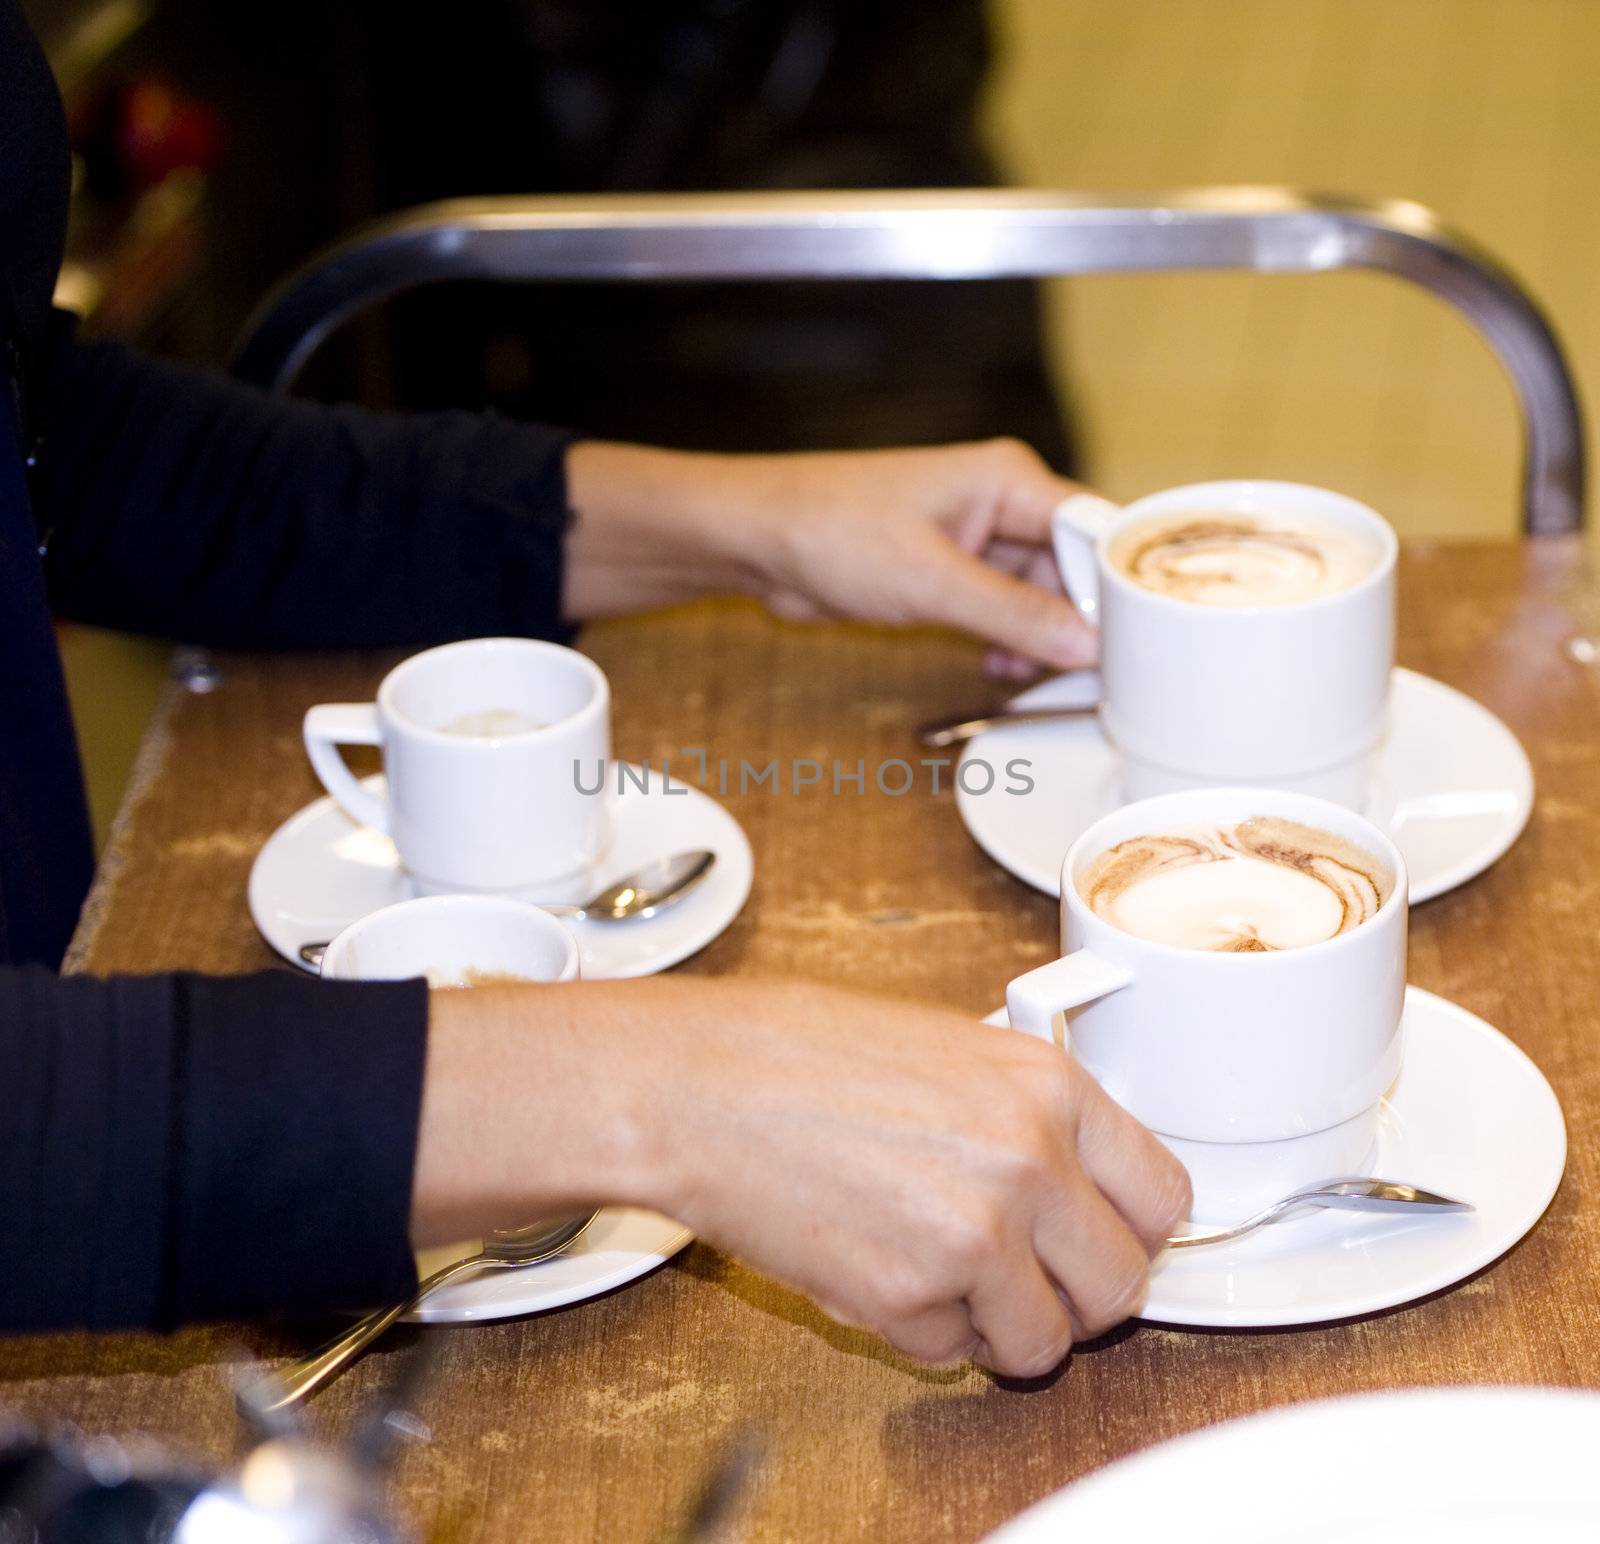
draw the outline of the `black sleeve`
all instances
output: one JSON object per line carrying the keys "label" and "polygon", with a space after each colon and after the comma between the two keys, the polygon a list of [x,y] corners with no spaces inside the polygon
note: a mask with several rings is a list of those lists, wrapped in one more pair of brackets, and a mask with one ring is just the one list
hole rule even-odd
{"label": "black sleeve", "polygon": [[323,982],[276,971],[253,976],[62,977],[27,967],[0,971],[0,1333],[68,1328],[168,1328],[187,1321],[399,1301],[416,1282],[407,1233],[426,1038],[426,984]]}
{"label": "black sleeve", "polygon": [[53,355],[44,418],[42,519],[52,532],[45,568],[53,605],[65,617],[192,642],[244,647],[359,647],[422,644],[495,633],[561,638],[562,547],[566,527],[565,432],[472,413],[387,414],[275,398],[214,373],[157,361],[112,342],[75,342],[65,321]]}

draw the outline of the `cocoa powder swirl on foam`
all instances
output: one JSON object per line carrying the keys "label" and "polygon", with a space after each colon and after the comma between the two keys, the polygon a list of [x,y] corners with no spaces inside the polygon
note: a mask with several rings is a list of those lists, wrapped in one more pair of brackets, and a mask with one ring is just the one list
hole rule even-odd
{"label": "cocoa powder swirl on foam", "polygon": [[1217,952],[1254,953],[1304,946],[1347,932],[1370,919],[1385,902],[1394,882],[1380,861],[1357,844],[1331,832],[1278,817],[1261,816],[1237,824],[1148,834],[1119,843],[1095,859],[1077,882],[1077,890],[1096,915],[1120,929],[1160,942]]}
{"label": "cocoa powder swirl on foam", "polygon": [[1348,580],[1334,572],[1326,546],[1309,532],[1272,526],[1244,517],[1207,516],[1134,529],[1117,557],[1117,564],[1140,586],[1174,598],[1214,604],[1255,604],[1304,599],[1342,587]]}

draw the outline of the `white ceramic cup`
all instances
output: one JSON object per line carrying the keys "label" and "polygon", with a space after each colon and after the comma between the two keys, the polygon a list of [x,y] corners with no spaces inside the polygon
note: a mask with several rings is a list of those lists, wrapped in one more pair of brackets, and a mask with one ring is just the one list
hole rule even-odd
{"label": "white ceramic cup", "polygon": [[[1090,826],[1071,847],[1061,869],[1061,958],[1010,982],[1006,1005],[1013,1028],[1062,1042],[1117,1102],[1167,1142],[1191,1171],[1197,1218],[1236,1218],[1305,1184],[1361,1171],[1375,1143],[1380,1099],[1400,1071],[1407,940],[1407,878],[1401,854],[1378,828],[1343,805],[1279,790],[1205,787],[1121,807]],[[1098,855],[1129,838],[1198,825],[1230,825],[1260,815],[1284,817],[1349,839],[1385,863],[1394,880],[1377,914],[1351,931],[1309,946],[1264,953],[1220,953],[1175,947],[1130,935],[1097,916],[1082,899],[1076,882]],[[1065,1014],[1065,1036],[1054,1027]]]}
{"label": "white ceramic cup", "polygon": [[[1358,806],[1365,796],[1364,767],[1385,731],[1394,649],[1396,537],[1387,522],[1369,507],[1342,495],[1294,483],[1231,481],[1186,486],[1151,495],[1121,509],[1091,495],[1068,498],[1055,512],[1052,537],[1064,584],[1081,613],[1101,630],[1102,728],[1126,764],[1125,793],[1132,799],[1176,787],[1225,782],[1288,784]],[[1346,590],[1296,603],[1239,608],[1204,604],[1158,594],[1135,583],[1110,562],[1109,553],[1122,530],[1150,518],[1217,511],[1274,515],[1292,523],[1297,515],[1343,528],[1371,547],[1372,568]]]}
{"label": "white ceramic cup", "polygon": [[439,895],[400,902],[373,912],[350,925],[331,941],[323,955],[320,975],[340,979],[392,980],[426,976],[434,986],[467,985],[476,977],[509,976],[536,982],[564,982],[579,978],[579,950],[573,935],[555,917],[530,904],[501,896]]}
{"label": "white ceramic cup", "polygon": [[[408,658],[383,678],[374,703],[318,705],[306,713],[303,738],[313,767],[329,794],[356,820],[391,835],[404,866],[422,891],[515,891],[542,884],[541,900],[561,900],[603,854],[609,837],[609,811],[596,768],[610,765],[610,690],[603,672],[584,655],[549,642],[493,637],[445,645]],[[545,727],[497,737],[445,733],[442,727],[466,715],[509,709]],[[388,789],[382,797],[361,786],[338,752],[339,745],[381,745]]]}

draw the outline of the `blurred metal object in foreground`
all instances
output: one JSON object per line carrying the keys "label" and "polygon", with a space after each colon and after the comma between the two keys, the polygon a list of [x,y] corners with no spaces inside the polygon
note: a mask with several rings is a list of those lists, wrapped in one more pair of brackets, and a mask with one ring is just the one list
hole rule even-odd
{"label": "blurred metal object in foreground", "polygon": [[155,1544],[172,1538],[172,1529],[205,1484],[204,1475],[145,1441],[87,1437],[71,1429],[45,1430],[0,1414],[0,1544]]}
{"label": "blurred metal object in foreground", "polygon": [[398,1374],[345,1447],[312,1441],[294,1418],[257,1408],[241,1395],[241,1412],[258,1440],[235,1470],[215,1477],[149,1439],[88,1436],[71,1427],[41,1428],[0,1415],[0,1544],[306,1544],[404,1544],[408,1536],[389,1514],[384,1497],[387,1466],[397,1439],[427,1434],[407,1408],[427,1370],[428,1359],[416,1352],[399,1360]]}
{"label": "blurred metal object in foreground", "polygon": [[1569,533],[1584,523],[1584,446],[1575,386],[1554,333],[1531,297],[1498,263],[1419,204],[1325,199],[1274,187],[1218,187],[1123,199],[1090,194],[1012,191],[541,197],[458,200],[425,206],[376,223],[312,260],[266,300],[235,350],[235,373],[260,385],[285,391],[328,333],[366,306],[427,284],[459,280],[508,282],[853,279],[983,279],[1211,269],[1303,274],[1358,269],[1383,271],[1424,288],[1462,313],[1499,357],[1518,394],[1524,430],[1524,527],[1537,535]]}
{"label": "blurred metal object in foreground", "polygon": [[209,1486],[194,1498],[171,1536],[173,1544],[301,1544],[400,1544],[401,1536],[385,1516],[375,1475],[339,1453],[296,1436],[270,1439],[251,1451],[236,1471]]}

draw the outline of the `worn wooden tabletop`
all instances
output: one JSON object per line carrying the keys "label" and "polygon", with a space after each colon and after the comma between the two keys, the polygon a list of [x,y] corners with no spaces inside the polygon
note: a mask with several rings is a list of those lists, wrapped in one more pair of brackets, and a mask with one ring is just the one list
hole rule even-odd
{"label": "worn wooden tabletop", "polygon": [[[396,1480],[399,1505],[427,1537],[465,1542],[659,1538],[736,1428],[753,1423],[767,1444],[745,1520],[754,1539],[973,1540],[1049,1490],[1139,1447],[1240,1412],[1319,1395],[1416,1384],[1529,1382],[1600,1386],[1600,1214],[1595,1133],[1600,1116],[1600,671],[1566,652],[1574,633],[1600,634],[1600,597],[1575,542],[1410,549],[1403,567],[1401,661],[1483,700],[1519,734],[1535,765],[1539,801],[1529,830],[1494,870],[1413,914],[1412,979],[1484,1016],[1525,1048],[1552,1079],[1573,1136],[1566,1180],[1541,1225],[1507,1257],[1451,1292],[1368,1320],[1300,1331],[1208,1333],[1126,1326],[1034,1386],[1003,1386],[977,1370],[923,1371],[867,1335],[835,1327],[805,1300],[700,1245],[634,1286],[590,1304],[517,1322],[427,1331],[440,1353],[420,1410],[434,1436],[405,1457]],[[1006,979],[1053,953],[1055,905],[995,868],[964,835],[948,791],[892,798],[868,789],[728,795],[754,846],[758,876],[748,907],[725,935],[681,969],[711,975],[782,972],[913,995],[980,1014],[998,1005]],[[368,696],[389,662],[376,656],[224,658],[221,688],[205,696],[174,688],[153,732],[74,951],[74,967],[100,972],[189,968],[236,973],[272,963],[245,912],[252,856],[278,823],[317,792],[299,746],[299,717],[310,703]],[[593,629],[584,642],[613,679],[618,753],[653,760],[694,745],[731,761],[803,757],[853,764],[914,755],[913,724],[988,698],[972,648],[946,639],[777,626],[743,607],[707,607]],[[0,1343],[0,1403],[69,1416],[91,1431],[150,1431],[217,1458],[237,1441],[226,1378],[242,1360],[294,1350],[326,1327],[229,1325],[159,1337],[47,1337]],[[316,1423],[340,1430],[392,1369],[394,1349],[367,1358],[315,1401]]]}

